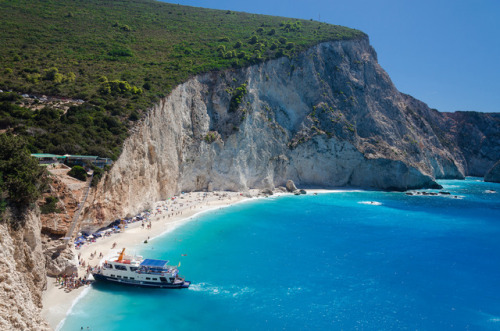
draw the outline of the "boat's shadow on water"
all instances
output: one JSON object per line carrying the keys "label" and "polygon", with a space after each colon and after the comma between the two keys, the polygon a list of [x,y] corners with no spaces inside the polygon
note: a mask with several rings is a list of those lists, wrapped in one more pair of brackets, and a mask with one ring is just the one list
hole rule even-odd
{"label": "boat's shadow on water", "polygon": [[117,284],[109,282],[101,282],[94,282],[91,286],[93,290],[103,293],[112,293],[113,295],[136,296],[142,296],[147,295],[148,297],[157,295],[158,296],[164,296],[166,295],[175,296],[182,292],[182,289],[170,289],[154,288]]}

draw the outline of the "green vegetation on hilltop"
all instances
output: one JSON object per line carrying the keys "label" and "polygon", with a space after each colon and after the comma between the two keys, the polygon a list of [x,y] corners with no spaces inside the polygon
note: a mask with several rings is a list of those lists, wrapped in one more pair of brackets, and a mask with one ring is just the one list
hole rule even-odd
{"label": "green vegetation on hilltop", "polygon": [[[21,211],[30,204],[35,202],[40,196],[47,182],[47,177],[44,169],[38,165],[38,161],[32,157],[26,147],[26,143],[23,138],[8,134],[0,134],[0,221],[5,221],[5,212],[8,206],[13,207],[18,211]],[[11,225],[18,225],[16,222]]]}
{"label": "green vegetation on hilltop", "polygon": [[155,100],[168,94],[175,86],[196,74],[213,70],[240,67],[283,56],[290,56],[322,41],[362,38],[366,36],[360,31],[319,22],[183,6],[147,0],[63,0],[0,0],[2,15],[0,22],[0,89],[32,94],[70,97],[87,101],[83,105],[71,107],[66,113],[48,108],[36,111],[24,109],[13,100],[3,100],[0,106],[0,129],[9,129],[25,136],[31,152],[42,152],[91,154],[116,158],[131,126]]}

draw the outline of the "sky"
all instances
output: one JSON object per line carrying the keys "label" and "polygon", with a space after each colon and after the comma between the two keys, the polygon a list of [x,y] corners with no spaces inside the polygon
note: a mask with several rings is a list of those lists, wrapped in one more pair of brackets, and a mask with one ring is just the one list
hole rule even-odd
{"label": "sky", "polygon": [[379,64],[387,71],[396,87],[402,92],[413,96],[440,111],[471,110],[485,112],[500,112],[500,0],[341,0],[209,0],[178,0],[174,3],[191,6],[297,18],[318,20],[322,22],[346,26],[360,30],[369,35],[370,42],[377,52]]}

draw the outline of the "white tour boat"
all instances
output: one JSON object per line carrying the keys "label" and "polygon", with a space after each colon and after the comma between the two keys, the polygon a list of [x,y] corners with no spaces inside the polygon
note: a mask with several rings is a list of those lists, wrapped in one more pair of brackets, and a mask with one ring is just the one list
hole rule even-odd
{"label": "white tour boat", "polygon": [[125,255],[125,247],[120,254],[110,260],[105,261],[101,268],[91,273],[96,281],[107,281],[127,285],[147,287],[170,288],[188,288],[191,282],[178,275],[178,266],[174,266],[168,265],[168,261],[164,260],[148,259],[144,259],[140,256],[131,256]]}

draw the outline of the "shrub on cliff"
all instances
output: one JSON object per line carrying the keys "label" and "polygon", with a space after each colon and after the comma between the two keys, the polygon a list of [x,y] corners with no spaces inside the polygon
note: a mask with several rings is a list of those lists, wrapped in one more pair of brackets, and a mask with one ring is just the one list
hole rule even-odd
{"label": "shrub on cliff", "polygon": [[109,166],[105,166],[105,169],[102,169],[93,165],[91,167],[93,171],[93,176],[91,184],[92,187],[98,186],[97,185],[104,174],[105,171],[109,170]]}
{"label": "shrub on cliff", "polygon": [[60,212],[60,210],[56,207],[57,205],[58,199],[59,198],[50,196],[45,198],[45,204],[43,204],[40,208],[42,214],[47,214]]}
{"label": "shrub on cliff", "polygon": [[239,106],[242,101],[243,98],[248,92],[246,88],[247,86],[246,82],[238,87],[233,91],[231,101],[230,99],[230,104],[228,112],[234,112]]}
{"label": "shrub on cliff", "polygon": [[219,138],[219,134],[215,131],[210,131],[205,135],[204,140],[206,143],[210,144],[217,140]]}
{"label": "shrub on cliff", "polygon": [[68,175],[82,181],[85,181],[87,178],[87,173],[83,167],[76,165],[68,172]]}

